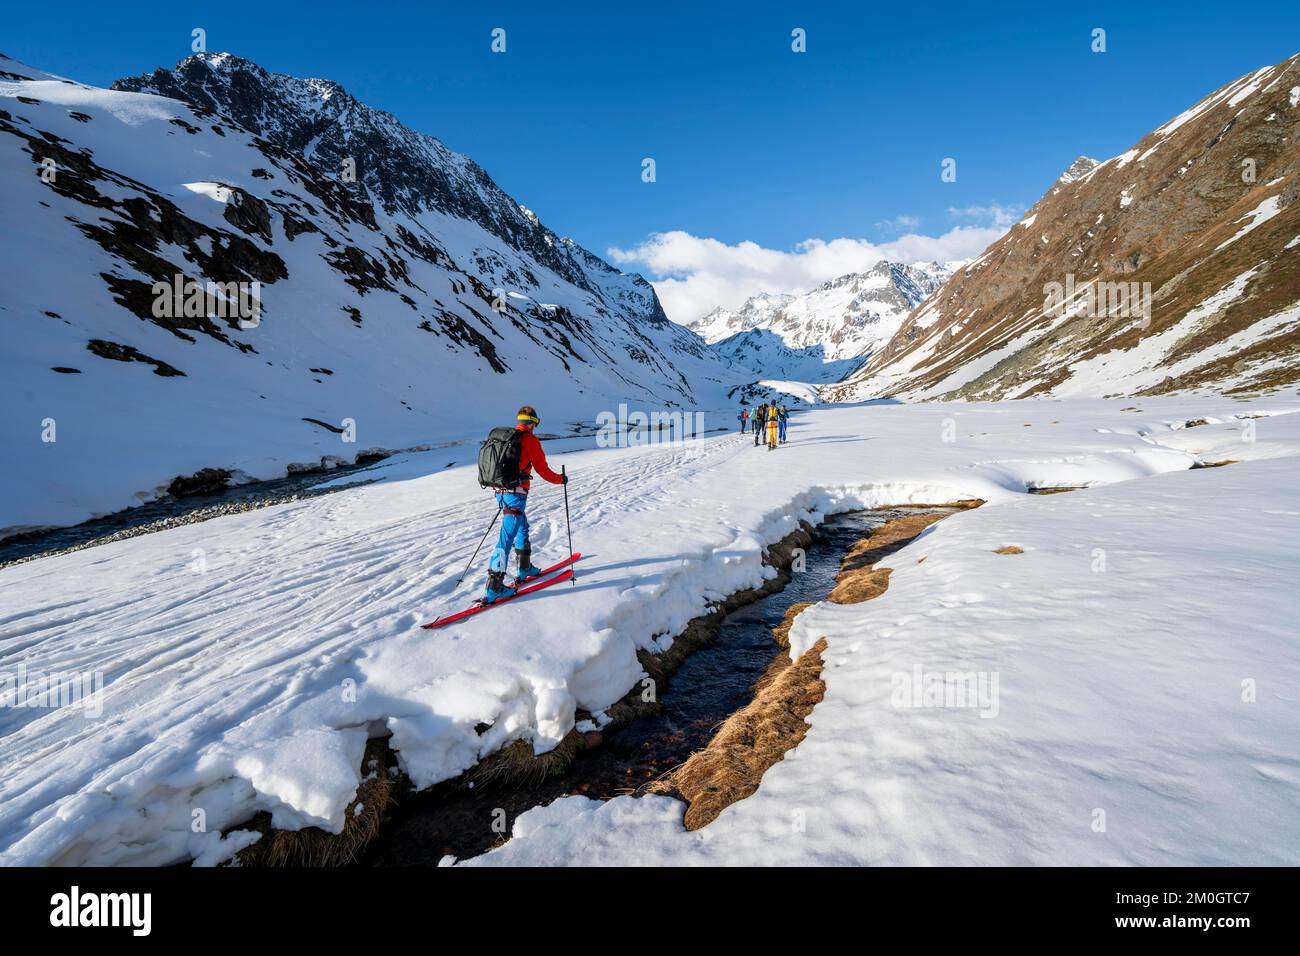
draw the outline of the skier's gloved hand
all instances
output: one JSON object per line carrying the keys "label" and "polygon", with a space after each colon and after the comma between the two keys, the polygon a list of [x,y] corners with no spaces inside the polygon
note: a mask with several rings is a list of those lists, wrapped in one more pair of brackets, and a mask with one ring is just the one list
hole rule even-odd
{"label": "skier's gloved hand", "polygon": [[561,483],[566,486],[569,482],[569,478],[566,472],[561,475],[562,480]]}

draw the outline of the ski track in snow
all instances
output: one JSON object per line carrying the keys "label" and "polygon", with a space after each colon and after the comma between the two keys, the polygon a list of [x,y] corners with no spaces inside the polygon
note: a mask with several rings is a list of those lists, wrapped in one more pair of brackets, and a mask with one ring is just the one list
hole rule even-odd
{"label": "ski track in snow", "polygon": [[[403,768],[420,787],[454,776],[514,739],[547,751],[572,728],[575,707],[598,712],[638,682],[637,648],[664,649],[670,636],[723,595],[763,580],[762,550],[805,520],[857,508],[982,497],[991,504],[973,515],[997,525],[997,515],[1031,515],[1050,531],[1053,501],[1023,497],[1029,486],[1099,485],[1187,469],[1195,458],[1272,458],[1300,453],[1300,418],[1288,414],[1256,421],[1259,441],[1242,442],[1240,414],[1300,411],[1295,400],[1139,399],[1141,413],[1120,412],[1127,403],[1089,400],[904,406],[887,404],[824,408],[792,415],[791,445],[769,453],[737,433],[685,443],[550,455],[570,469],[574,547],[585,553],[575,581],[433,633],[417,625],[467,605],[482,585],[483,554],[460,589],[452,588],[494,508],[468,467],[441,470],[436,454],[398,456],[379,467],[383,483],[178,528],[0,570],[0,675],[29,670],[103,673],[103,716],[87,717],[79,707],[0,709],[0,741],[7,771],[0,783],[0,859],[7,863],[123,864],[221,860],[248,839],[218,834],[264,808],[278,827],[320,826],[337,832],[357,784],[364,740],[388,726]],[[526,835],[541,817],[522,816],[508,852],[483,859],[508,862],[521,853],[565,863],[581,858],[590,815],[559,803],[572,857]],[[545,564],[567,552],[562,492],[537,480],[529,513],[536,552]],[[1276,744],[1273,777],[1295,797],[1295,732]],[[599,810],[606,817],[652,812],[679,821],[681,804],[657,798]],[[942,800],[931,808],[949,834],[980,823]],[[835,861],[849,851],[809,841],[802,859]],[[855,706],[834,684],[817,715]],[[930,845],[913,857],[900,847],[894,860],[948,862]],[[1029,833],[1023,853],[1041,862],[1051,855]],[[1012,578],[998,602],[1027,600]],[[206,814],[206,833],[190,831],[195,810]],[[978,601],[961,594],[931,611]],[[1231,468],[1249,486],[1251,461]],[[590,831],[602,846],[612,842],[601,824]],[[1184,429],[1197,416],[1225,424]],[[1294,505],[1274,488],[1275,512]],[[672,836],[656,830],[656,846],[675,847]],[[1144,481],[1122,486],[1140,501]],[[1082,745],[1077,760],[1105,760]],[[944,533],[973,516],[959,515],[944,523]],[[1029,580],[1034,590],[1070,583]]]}
{"label": "ski track in snow", "polygon": [[[728,391],[753,380],[752,372],[729,368],[686,331],[657,317],[653,291],[642,279],[618,272],[575,245],[545,262],[504,238],[514,226],[501,219],[499,234],[443,211],[375,211],[376,224],[312,193],[315,172],[262,146],[256,136],[171,98],[70,84],[0,55],[0,71],[36,79],[0,82],[0,107],[13,119],[0,125],[0,173],[7,187],[0,209],[0,285],[5,291],[4,347],[0,351],[0,442],[34,452],[9,456],[0,484],[0,535],[71,524],[159,498],[174,478],[217,467],[249,479],[280,478],[296,466],[351,462],[363,451],[413,449],[433,441],[478,440],[501,412],[480,398],[509,367],[512,386],[547,413],[547,431],[561,431],[620,404],[734,409]],[[175,331],[125,312],[109,282],[154,280],[104,237],[92,239],[82,227],[135,230],[126,203],[114,210],[61,191],[34,174],[31,146],[47,136],[90,157],[99,169],[82,185],[117,202],[144,203],[153,222],[174,205],[177,221],[143,242],[174,272],[196,280],[261,278],[265,320],[252,329],[218,321],[207,334]],[[334,135],[371,137],[378,121],[394,161],[447,183],[454,196],[472,195],[509,220],[513,202],[462,157],[358,103],[332,127]],[[265,76],[265,95],[294,112],[321,106],[321,88],[289,77]],[[157,376],[142,362],[114,361],[86,350],[92,339],[123,344],[184,374]],[[251,203],[270,219],[266,235],[226,219],[233,203]],[[239,242],[251,250],[220,269],[206,258]],[[345,250],[359,262],[388,263],[368,278],[335,259]],[[202,56],[190,62],[197,69],[235,67],[230,59]],[[506,290],[509,308],[497,313],[490,289]],[[57,440],[38,441],[44,420],[57,424]]]}

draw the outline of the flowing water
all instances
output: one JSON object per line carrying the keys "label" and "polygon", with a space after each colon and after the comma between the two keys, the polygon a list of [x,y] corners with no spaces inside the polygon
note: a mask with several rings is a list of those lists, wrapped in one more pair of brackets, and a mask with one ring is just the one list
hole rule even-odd
{"label": "flowing water", "polygon": [[152,502],[113,513],[72,526],[18,534],[0,541],[0,566],[37,557],[78,549],[212,518],[329,493],[372,480],[368,475],[356,474],[356,482],[340,483],[327,489],[314,487],[370,468],[371,464],[342,466],[326,471],[299,472],[280,478],[233,486],[211,493],[181,497],[165,496]]}
{"label": "flowing water", "polygon": [[731,613],[722,621],[716,642],[688,656],[662,690],[658,712],[603,734],[600,747],[580,751],[567,772],[530,787],[513,784],[466,789],[452,782],[403,798],[361,861],[365,865],[433,865],[446,855],[464,858],[482,853],[499,843],[515,818],[524,811],[573,793],[603,800],[630,793],[667,774],[708,743],[718,726],[752,699],[752,686],[780,652],[772,633],[794,603],[824,600],[834,585],[843,555],[851,546],[885,521],[917,513],[916,509],[853,512],[831,517],[817,529],[802,572],[793,574],[786,588]]}

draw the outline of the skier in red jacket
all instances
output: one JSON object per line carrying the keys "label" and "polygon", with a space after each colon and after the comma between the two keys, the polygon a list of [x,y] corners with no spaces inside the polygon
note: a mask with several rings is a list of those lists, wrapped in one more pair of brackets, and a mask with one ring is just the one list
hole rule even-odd
{"label": "skier in red jacket", "polygon": [[538,576],[541,570],[532,564],[528,522],[525,512],[533,469],[543,479],[554,484],[567,484],[567,477],[550,470],[540,442],[533,433],[540,420],[533,406],[525,405],[518,410],[516,429],[520,434],[519,473],[523,478],[515,487],[508,489],[495,489],[495,497],[501,509],[502,523],[497,543],[491,555],[484,601],[488,603],[513,595],[514,588],[504,584],[511,546],[515,548],[518,564],[515,586]]}

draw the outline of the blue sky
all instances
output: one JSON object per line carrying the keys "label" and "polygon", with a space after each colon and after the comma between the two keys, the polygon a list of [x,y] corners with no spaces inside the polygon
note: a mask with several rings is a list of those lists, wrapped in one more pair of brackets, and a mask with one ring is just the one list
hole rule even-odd
{"label": "blue sky", "polygon": [[[301,4],[288,9],[263,2],[90,4],[71,0],[56,11],[34,4],[9,6],[0,50],[33,65],[98,85],[187,56],[192,27],[204,27],[210,51],[229,50],[279,72],[334,78],[360,98],[476,159],[501,185],[557,231],[648,275],[684,280],[713,268],[719,282],[696,287],[693,299],[736,297],[757,284],[800,285],[864,256],[964,253],[1033,202],[1078,153],[1108,158],[1218,85],[1300,50],[1300,5],[1271,5],[1266,22],[1238,4],[871,4],[642,4],[630,15],[537,16],[538,4]],[[798,245],[809,240],[854,240],[834,254]],[[492,28],[506,28],[507,53],[490,52]],[[945,244],[897,244],[907,235],[953,238]],[[792,53],[790,31],[807,30],[807,53]],[[957,159],[957,181],[941,182],[940,162]],[[1091,52],[1091,31],[1106,29],[1107,52]],[[657,182],[641,182],[641,161],[655,158]]]}

